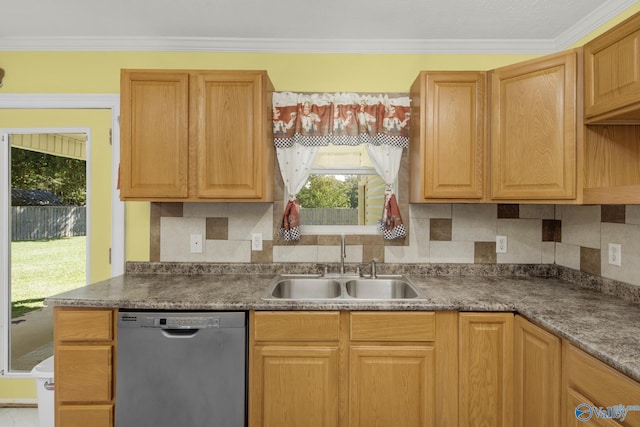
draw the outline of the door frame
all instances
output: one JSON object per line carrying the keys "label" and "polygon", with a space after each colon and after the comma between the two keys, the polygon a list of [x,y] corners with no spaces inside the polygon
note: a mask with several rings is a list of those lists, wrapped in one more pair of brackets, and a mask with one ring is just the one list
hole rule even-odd
{"label": "door frame", "polygon": [[[0,109],[105,109],[111,111],[111,130],[112,153],[111,172],[112,180],[111,201],[111,221],[112,225],[111,242],[111,277],[124,274],[125,264],[125,230],[124,226],[125,210],[124,203],[119,200],[119,191],[114,184],[118,182],[120,157],[120,130],[119,126],[120,108],[120,96],[116,94],[0,94]],[[0,321],[0,330],[3,341],[2,347],[8,344],[8,337],[10,324],[5,324],[8,319],[8,304],[4,302],[5,296],[0,296],[2,303]],[[0,354],[0,373],[7,377],[30,377],[30,373],[11,373],[8,369],[8,348],[2,348]],[[4,253],[6,250],[3,246],[0,250],[0,265],[3,271],[8,271],[8,254]],[[3,227],[8,226],[8,221],[1,217]],[[7,211],[1,215],[8,215]]]}

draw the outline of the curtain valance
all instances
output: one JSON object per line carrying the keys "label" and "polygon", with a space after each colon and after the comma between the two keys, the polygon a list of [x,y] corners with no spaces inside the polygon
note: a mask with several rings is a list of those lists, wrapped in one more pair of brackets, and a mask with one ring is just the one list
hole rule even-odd
{"label": "curtain valance", "polygon": [[273,94],[273,126],[275,147],[288,148],[297,143],[304,146],[325,146],[331,143],[337,145],[357,145],[361,144],[388,145],[404,148],[408,147],[410,120],[410,99],[406,96],[393,97],[387,94],[373,95],[363,95],[355,93],[313,94],[279,92]]}

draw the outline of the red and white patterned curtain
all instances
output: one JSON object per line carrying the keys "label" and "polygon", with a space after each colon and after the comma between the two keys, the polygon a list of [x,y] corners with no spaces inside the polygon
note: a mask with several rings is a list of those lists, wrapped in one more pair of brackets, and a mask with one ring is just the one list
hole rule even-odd
{"label": "red and white patterned curtain", "polygon": [[339,145],[354,145],[365,144],[378,174],[385,180],[386,186],[385,204],[380,222],[380,229],[386,239],[404,238],[406,234],[393,190],[397,178],[402,151],[409,144],[410,101],[406,96],[394,97],[386,94],[374,95],[362,95],[354,93],[318,94],[304,94],[288,92],[273,93],[273,132],[278,161],[289,199],[284,214],[280,234],[286,240],[298,240],[301,236],[300,230],[299,207],[296,197],[306,182],[318,147],[330,144]]}

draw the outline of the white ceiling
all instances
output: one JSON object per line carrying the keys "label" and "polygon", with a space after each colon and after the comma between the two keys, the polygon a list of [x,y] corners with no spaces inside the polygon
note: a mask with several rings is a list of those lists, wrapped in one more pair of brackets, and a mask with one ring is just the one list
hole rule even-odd
{"label": "white ceiling", "polygon": [[639,0],[326,0],[322,1],[292,0],[27,0],[14,1],[2,0],[0,29],[0,50],[124,50],[226,51],[283,52],[428,53],[545,53],[565,49]]}

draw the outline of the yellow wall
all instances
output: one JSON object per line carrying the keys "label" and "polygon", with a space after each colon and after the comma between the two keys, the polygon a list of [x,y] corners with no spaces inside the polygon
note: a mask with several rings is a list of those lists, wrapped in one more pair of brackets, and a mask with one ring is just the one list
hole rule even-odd
{"label": "yellow wall", "polygon": [[[119,72],[120,68],[231,69],[266,69],[277,91],[338,91],[369,92],[406,92],[420,70],[487,70],[532,58],[535,55],[395,55],[343,54],[294,54],[131,52],[0,52],[0,65],[7,72],[0,93],[119,93]],[[127,203],[126,214],[126,260],[149,260],[149,204],[139,203]],[[34,397],[33,387],[24,380],[0,380],[0,399],[7,397]],[[575,45],[580,45],[640,10],[640,5],[635,5]]]}

